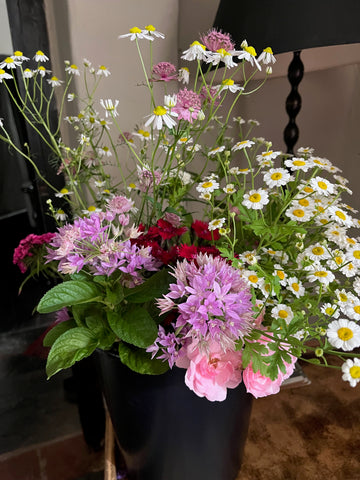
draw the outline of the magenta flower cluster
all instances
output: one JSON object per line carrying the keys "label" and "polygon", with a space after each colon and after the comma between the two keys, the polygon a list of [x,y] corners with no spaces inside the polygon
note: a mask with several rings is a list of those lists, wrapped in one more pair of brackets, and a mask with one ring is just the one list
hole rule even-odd
{"label": "magenta flower cluster", "polygon": [[191,123],[196,120],[201,110],[201,100],[199,95],[195,92],[186,88],[180,90],[177,94],[177,101],[175,107],[171,108],[173,112],[177,113],[179,119],[183,119],[188,121]]}
{"label": "magenta flower cluster", "polygon": [[109,276],[116,271],[122,271],[122,284],[128,287],[143,283],[142,271],[158,271],[159,263],[151,254],[151,247],[137,247],[124,232],[124,226],[128,224],[127,209],[132,208],[132,202],[127,201],[126,197],[119,197],[112,199],[106,212],[94,213],[89,217],[75,219],[73,223],[60,228],[50,243],[46,261],[59,260],[58,270],[63,273],[73,273],[78,272],[85,268],[91,275],[102,275]]}
{"label": "magenta flower cluster", "polygon": [[19,245],[14,251],[13,259],[13,263],[18,266],[21,272],[24,273],[27,271],[30,258],[39,253],[41,248],[44,244],[48,244],[54,236],[54,233],[47,233],[40,235],[30,234],[20,241]]}

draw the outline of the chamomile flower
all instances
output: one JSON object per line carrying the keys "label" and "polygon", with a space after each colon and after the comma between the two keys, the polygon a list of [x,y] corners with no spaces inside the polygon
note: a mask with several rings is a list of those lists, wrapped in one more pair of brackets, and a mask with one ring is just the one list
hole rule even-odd
{"label": "chamomile flower", "polygon": [[133,27],[129,29],[129,33],[120,35],[118,37],[119,39],[124,38],[128,38],[132,41],[139,39],[145,39],[153,41],[154,37],[148,34],[146,30],[141,30],[141,29],[137,27]]}
{"label": "chamomile flower", "polygon": [[336,205],[333,205],[328,208],[327,209],[327,214],[329,215],[330,219],[334,221],[338,224],[345,227],[352,227],[354,223],[353,222],[353,218],[343,209]]}
{"label": "chamomile flower", "polygon": [[301,156],[302,155],[311,155],[314,151],[314,149],[310,147],[300,147],[297,149],[297,153]]}
{"label": "chamomile flower", "polygon": [[310,185],[313,187],[316,192],[325,196],[328,196],[334,193],[335,193],[334,185],[324,178],[319,176],[316,176],[310,180]]}
{"label": "chamomile flower", "polygon": [[98,147],[96,150],[99,156],[102,157],[108,157],[112,156],[112,153],[108,146],[101,146],[103,147]]}
{"label": "chamomile flower", "polygon": [[243,50],[239,53],[238,57],[241,61],[243,59],[249,62],[252,66],[256,66],[259,70],[261,70],[261,66],[256,58],[257,54],[255,49],[251,46],[248,46],[247,41],[245,40],[241,43],[241,47]]}
{"label": "chamomile flower", "polygon": [[326,286],[330,283],[335,279],[335,275],[329,270],[327,269],[319,263],[315,263],[306,267],[305,268],[305,272],[306,271],[309,282],[314,282],[316,281]]}
{"label": "chamomile flower", "polygon": [[289,168],[294,171],[300,170],[306,173],[310,168],[313,168],[313,163],[308,160],[301,158],[293,157],[295,158],[285,160],[285,166]]}
{"label": "chamomile flower", "polygon": [[303,297],[306,292],[305,293],[305,289],[301,282],[300,282],[298,278],[294,277],[289,277],[287,280],[287,284],[286,286],[289,291],[297,298]]}
{"label": "chamomile flower", "polygon": [[230,174],[235,176],[240,175],[245,175],[249,174],[252,170],[248,168],[245,168],[241,169],[238,167],[231,167],[229,170],[229,172]]}
{"label": "chamomile flower", "polygon": [[59,86],[64,82],[60,80],[55,76],[54,76],[49,79],[47,79],[47,81],[53,88]]}
{"label": "chamomile flower", "polygon": [[73,64],[69,64],[65,69],[66,72],[72,75],[80,76],[80,72],[77,66],[78,65]]}
{"label": "chamomile flower", "polygon": [[23,71],[23,77],[26,78],[33,78],[34,74],[34,73],[31,69],[27,68]]}
{"label": "chamomile flower", "polygon": [[44,62],[49,61],[49,58],[40,50],[38,50],[33,58],[37,62]]}
{"label": "chamomile flower", "polygon": [[210,194],[214,192],[215,190],[219,188],[219,183],[215,180],[211,178],[207,178],[209,179],[206,179],[196,187],[196,190],[201,193],[205,193]]}
{"label": "chamomile flower", "polygon": [[281,153],[282,152],[278,151],[269,150],[267,151],[262,153],[256,156],[256,158],[257,162],[263,164],[261,163],[265,160],[273,160],[278,157]]}
{"label": "chamomile flower", "polygon": [[17,66],[21,65],[21,63],[20,61],[16,61],[13,57],[6,57],[0,64],[0,69],[7,69],[11,70],[12,69],[16,69]]}
{"label": "chamomile flower", "polygon": [[243,253],[239,254],[239,259],[248,264],[249,265],[253,265],[257,263],[260,259],[260,255],[256,255],[255,251],[244,251]]}
{"label": "chamomile flower", "polygon": [[73,192],[68,190],[67,188],[62,188],[59,192],[55,193],[55,196],[59,198],[65,197],[73,194]]}
{"label": "chamomile flower", "polygon": [[176,125],[176,121],[170,116],[177,116],[177,114],[168,109],[163,106],[158,106],[154,108],[153,113],[149,117],[145,124],[145,127],[152,125],[154,129],[161,130],[164,123],[170,130]]}
{"label": "chamomile flower", "polygon": [[102,210],[93,205],[91,205],[86,209],[82,210],[82,213],[87,216],[90,216],[95,213],[100,213]]}
{"label": "chamomile flower", "polygon": [[255,288],[259,288],[259,289],[263,288],[264,284],[264,280],[263,278],[258,276],[256,272],[251,270],[244,270],[242,273],[245,278],[248,282],[249,285]]}
{"label": "chamomile flower", "polygon": [[212,157],[219,153],[223,152],[225,150],[225,146],[221,146],[217,147],[209,151],[208,154],[209,157]]}
{"label": "chamomile flower", "polygon": [[220,219],[215,219],[209,222],[208,227],[209,231],[211,231],[222,228],[224,224],[226,219],[224,218],[218,218]]}
{"label": "chamomile flower", "polygon": [[284,270],[282,266],[278,264],[275,264],[274,267],[273,276],[277,277],[279,280],[280,285],[285,286],[287,283],[287,275]]}
{"label": "chamomile flower", "polygon": [[45,75],[51,73],[51,71],[44,68],[46,67],[43,66],[39,66],[35,71],[34,69],[34,74],[38,74],[42,77],[45,77]]}
{"label": "chamomile flower", "polygon": [[187,67],[183,67],[178,70],[178,81],[182,83],[187,84],[189,83],[190,75],[189,69]]}
{"label": "chamomile flower", "polygon": [[207,59],[207,55],[206,48],[204,45],[197,41],[194,41],[189,47],[188,49],[184,51],[182,56],[180,57],[183,59],[189,61],[198,60],[202,61]]}
{"label": "chamomile flower", "polygon": [[22,52],[18,50],[13,53],[12,58],[17,61],[23,62],[24,61],[28,61],[29,59],[29,57],[24,56]]}
{"label": "chamomile flower", "polygon": [[331,256],[326,246],[319,243],[318,243],[311,245],[304,250],[305,255],[307,255],[311,260],[315,261],[319,261],[327,259]]}
{"label": "chamomile flower", "polygon": [[143,34],[152,36],[163,39],[165,38],[165,35],[162,33],[156,30],[156,29],[152,24],[145,26],[143,30],[142,31]]}
{"label": "chamomile flower", "polygon": [[234,184],[227,184],[223,189],[223,190],[226,194],[230,195],[236,192],[236,190]]}
{"label": "chamomile flower", "polygon": [[255,142],[248,140],[243,140],[245,141],[240,141],[235,144],[231,149],[233,151],[241,150],[247,148],[251,148],[255,143]]}
{"label": "chamomile flower", "polygon": [[262,62],[265,65],[267,65],[271,63],[274,64],[276,61],[276,59],[271,48],[272,47],[268,47],[263,50],[263,51],[258,57],[258,62]]}
{"label": "chamomile flower", "polygon": [[269,203],[269,196],[266,190],[259,188],[261,189],[257,189],[251,190],[247,193],[244,196],[242,203],[245,207],[256,210],[258,210],[262,209],[265,205]]}
{"label": "chamomile flower", "polygon": [[345,351],[350,351],[360,346],[360,326],[353,321],[351,321],[344,319],[335,320],[329,324],[326,332],[328,339],[329,343],[337,349],[341,349]]}
{"label": "chamomile flower", "polygon": [[227,68],[237,67],[237,62],[234,62],[232,53],[227,51],[223,48],[221,48],[213,52],[208,52],[208,54],[206,62],[208,63],[212,63],[212,65],[217,65],[221,62],[223,62]]}
{"label": "chamomile flower", "polygon": [[344,381],[348,381],[351,387],[355,387],[360,381],[360,360],[359,358],[355,358],[353,359],[349,359],[344,362],[342,366],[342,371],[343,373],[342,378]]}
{"label": "chamomile flower", "polygon": [[234,80],[230,79],[226,79],[222,81],[221,85],[217,86],[216,88],[220,91],[228,90],[232,93],[235,93],[241,90],[244,90],[244,88],[236,84],[235,84]]}
{"label": "chamomile flower", "polygon": [[326,315],[335,319],[337,319],[340,315],[340,310],[336,304],[326,303],[324,304],[323,304],[321,308],[321,312]]}
{"label": "chamomile flower", "polygon": [[355,265],[360,266],[360,245],[359,243],[355,245],[354,245],[347,250],[346,255],[347,260],[353,262]]}
{"label": "chamomile flower", "polygon": [[270,188],[282,186],[286,185],[289,181],[293,180],[293,178],[287,170],[282,168],[272,168],[267,172],[265,173],[263,177],[265,182]]}
{"label": "chamomile flower", "polygon": [[343,306],[343,311],[346,316],[352,320],[360,321],[360,299],[354,295],[350,294],[349,297],[349,302],[345,304],[344,308]]}
{"label": "chamomile flower", "polygon": [[55,214],[55,219],[62,222],[66,221],[67,217],[66,213],[62,209],[58,209],[57,211],[56,209],[54,216]]}
{"label": "chamomile flower", "polygon": [[132,134],[137,137],[139,137],[141,140],[146,141],[144,140],[149,140],[150,136],[150,132],[146,130],[142,129],[138,129],[137,131]]}
{"label": "chamomile flower", "polygon": [[96,73],[96,75],[101,76],[108,77],[111,73],[104,65],[100,65]]}
{"label": "chamomile flower", "polygon": [[115,105],[111,99],[100,99],[100,103],[101,105],[105,110],[105,116],[108,117],[110,116],[115,117],[119,115],[116,109],[119,104],[119,100],[115,100]]}
{"label": "chamomile flower", "polygon": [[310,220],[312,216],[312,212],[309,210],[302,207],[294,204],[289,206],[285,212],[285,215],[289,217],[292,221],[293,220],[300,222],[306,222]]}
{"label": "chamomile flower", "polygon": [[294,314],[291,308],[291,307],[288,306],[284,304],[279,304],[272,308],[271,313],[272,317],[276,319],[280,318],[284,320],[287,325],[290,323],[294,316]]}
{"label": "chamomile flower", "polygon": [[8,79],[13,79],[13,76],[1,68],[0,69],[0,84],[5,78],[5,80]]}

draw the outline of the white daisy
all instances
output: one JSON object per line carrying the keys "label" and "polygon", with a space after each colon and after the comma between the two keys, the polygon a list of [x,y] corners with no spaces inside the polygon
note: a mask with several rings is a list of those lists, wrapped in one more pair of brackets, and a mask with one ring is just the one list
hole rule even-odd
{"label": "white daisy", "polygon": [[264,174],[264,182],[271,188],[286,185],[289,181],[293,180],[293,178],[288,171],[282,168],[271,168],[269,171]]}
{"label": "white daisy", "polygon": [[73,64],[69,64],[65,69],[66,72],[72,75],[80,76],[80,72],[77,66],[78,65]]}
{"label": "white daisy", "polygon": [[24,57],[23,52],[19,51],[15,51],[12,56],[13,59],[17,61],[23,62],[24,61],[28,61],[29,59],[30,58],[25,56]]}
{"label": "white daisy", "polygon": [[352,285],[355,292],[357,294],[360,296],[360,277],[356,277],[353,281],[353,284]]}
{"label": "white daisy", "polygon": [[284,304],[279,304],[272,308],[271,313],[271,314],[275,319],[280,318],[284,320],[285,320],[286,324],[290,323],[294,316],[292,309],[288,306]]}
{"label": "white daisy", "polygon": [[37,62],[44,62],[49,61],[49,58],[40,50],[38,50],[33,58]]}
{"label": "white daisy", "polygon": [[353,321],[351,321],[344,319],[340,319],[334,321],[329,324],[326,333],[330,344],[337,349],[341,349],[345,351],[350,351],[360,346],[360,326]]}
{"label": "white daisy", "polygon": [[82,210],[82,213],[85,215],[89,216],[95,213],[100,213],[102,211],[101,209],[96,207],[92,205],[91,205],[86,209]]}
{"label": "white daisy", "polygon": [[236,84],[235,84],[234,80],[230,79],[226,79],[222,81],[221,85],[218,85],[216,88],[220,91],[228,90],[232,93],[235,93],[241,90],[244,90],[244,88]]}
{"label": "white daisy", "polygon": [[234,184],[227,184],[223,189],[223,190],[226,194],[230,195],[236,192],[236,190]]}
{"label": "white daisy", "polygon": [[255,288],[259,288],[261,289],[264,285],[264,280],[261,276],[260,278],[255,271],[247,270],[246,270],[242,272],[242,273],[245,278],[248,282],[249,286],[251,286]]}
{"label": "white daisy", "polygon": [[275,264],[274,267],[273,276],[277,277],[279,280],[280,285],[285,286],[287,283],[287,275],[281,265],[277,264]]}
{"label": "white daisy", "polygon": [[111,74],[109,70],[103,65],[100,65],[96,73],[99,76],[103,76],[107,77]]}
{"label": "white daisy", "polygon": [[356,321],[360,320],[360,299],[354,295],[350,295],[350,302],[346,303],[343,310],[346,316],[350,318],[352,320],[356,320]]}
{"label": "white daisy", "polygon": [[145,26],[143,30],[142,31],[143,34],[152,36],[163,39],[165,38],[165,35],[162,33],[156,30],[156,29],[152,24]]}
{"label": "white daisy", "polygon": [[74,194],[73,193],[73,192],[68,190],[67,188],[62,188],[59,192],[55,193],[55,196],[59,198],[60,198]]}
{"label": "white daisy", "polygon": [[99,156],[102,157],[108,157],[112,156],[112,153],[110,149],[106,146],[101,146],[103,147],[98,147],[96,150]]}
{"label": "white daisy", "polygon": [[245,263],[252,265],[256,264],[260,259],[260,255],[256,255],[255,251],[245,251],[239,255],[240,260],[241,260]]}
{"label": "white daisy", "polygon": [[335,278],[334,274],[329,270],[324,267],[319,263],[315,263],[311,265],[306,267],[305,268],[305,269],[307,273],[307,277],[310,282],[314,282],[317,281],[325,286],[332,282]]}
{"label": "white daisy", "polygon": [[6,57],[0,64],[0,69],[16,69],[17,66],[21,65],[21,63],[20,61],[16,61],[13,57]]}
{"label": "white daisy", "polygon": [[233,61],[233,57],[232,53],[225,50],[225,49],[221,48],[215,52],[210,52],[210,50],[207,54],[207,58],[206,62],[208,63],[212,63],[212,65],[217,65],[222,61],[228,69],[229,68],[236,67],[237,63]]}
{"label": "white daisy", "polygon": [[352,217],[343,209],[335,205],[331,205],[327,210],[327,213],[331,219],[335,221],[338,224],[347,227],[352,227],[354,223]]}
{"label": "white daisy", "polygon": [[245,175],[249,174],[252,170],[248,168],[241,169],[237,167],[232,167],[229,169],[229,173],[232,175]]}
{"label": "white daisy", "polygon": [[194,41],[189,47],[189,49],[185,50],[182,55],[181,58],[185,60],[191,61],[196,60],[205,60],[206,62],[207,56],[206,47],[198,41]]}
{"label": "white daisy", "polygon": [[285,215],[289,217],[292,221],[293,220],[301,222],[306,222],[310,220],[312,216],[312,214],[310,210],[302,208],[301,206],[296,205],[292,205],[285,211]]}
{"label": "white daisy", "polygon": [[360,266],[360,244],[356,244],[348,249],[345,255],[348,261],[354,262],[355,265]]}
{"label": "white daisy", "polygon": [[67,217],[66,213],[61,209],[58,209],[55,213],[55,219],[59,221],[66,221]]}
{"label": "white daisy", "polygon": [[287,279],[287,289],[294,293],[292,294],[298,298],[302,297],[305,293],[305,289],[299,279],[295,277],[291,277]]}
{"label": "white daisy", "polygon": [[342,378],[344,381],[348,381],[351,387],[355,387],[360,381],[360,359],[358,358],[353,358],[355,359],[350,359],[346,360],[342,366],[342,371],[343,373]]}
{"label": "white daisy", "polygon": [[210,194],[216,190],[218,187],[219,189],[219,183],[216,181],[210,178],[208,179],[206,179],[201,183],[197,185],[196,190],[201,193],[206,193]]}
{"label": "white daisy", "polygon": [[264,160],[272,160],[279,156],[281,153],[282,152],[278,151],[268,150],[270,151],[263,152],[255,157],[258,162],[262,162]]}
{"label": "white daisy", "polygon": [[4,70],[0,68],[0,83],[5,79],[12,79],[13,77],[12,75],[8,73]]}
{"label": "white daisy", "polygon": [[218,153],[220,153],[224,151],[225,150],[225,146],[221,146],[217,147],[213,149],[208,152],[208,156],[210,157],[214,156]]}
{"label": "white daisy", "polygon": [[34,72],[31,69],[27,68],[23,71],[23,77],[26,78],[32,78],[34,76]]}
{"label": "white daisy", "polygon": [[189,83],[190,73],[188,68],[187,67],[183,67],[178,70],[178,81],[184,84],[188,84]]}
{"label": "white daisy", "polygon": [[268,47],[263,50],[263,51],[258,57],[258,61],[261,62],[266,65],[272,63],[274,64],[276,61],[276,59],[271,48],[272,47]]}
{"label": "white daisy", "polygon": [[153,128],[160,130],[162,129],[164,123],[169,129],[173,128],[176,124],[175,120],[170,116],[178,116],[175,112],[170,111],[163,106],[158,106],[153,109],[153,114],[150,115],[148,120],[146,121],[145,126],[146,127],[152,124]]}
{"label": "white daisy", "polygon": [[62,86],[60,85],[64,82],[60,80],[55,76],[54,76],[52,77],[50,78],[52,79],[47,79],[47,82],[53,87]]}
{"label": "white daisy", "polygon": [[300,155],[310,155],[314,152],[314,148],[308,147],[300,147],[297,149],[297,153]]}
{"label": "white daisy", "polygon": [[319,243],[318,243],[311,245],[305,249],[304,253],[312,260],[314,261],[318,261],[330,258],[330,254],[327,248],[323,245]]}
{"label": "white daisy", "polygon": [[243,140],[245,141],[240,141],[235,144],[231,149],[233,151],[241,150],[243,149],[252,147],[255,143],[255,142],[248,140]]}
{"label": "white daisy", "polygon": [[285,160],[285,166],[289,168],[294,171],[299,170],[306,172],[311,168],[313,168],[313,163],[308,160],[301,158],[293,157],[295,158]]}
{"label": "white daisy", "polygon": [[245,194],[242,203],[245,207],[256,210],[258,210],[262,209],[265,205],[269,203],[269,197],[267,192],[263,189],[258,189],[256,190],[254,189]]}
{"label": "white daisy", "polygon": [[327,196],[331,195],[331,194],[335,193],[334,185],[332,184],[326,179],[322,177],[318,176],[315,177],[310,180],[310,184],[314,189],[317,193]]}
{"label": "white daisy", "polygon": [[209,231],[211,231],[222,228],[224,224],[226,219],[224,218],[218,218],[220,219],[215,219],[209,222],[208,227]]}
{"label": "white daisy", "polygon": [[353,262],[348,262],[340,269],[341,273],[345,275],[347,278],[351,278],[355,276],[359,273],[359,266],[354,264]]}
{"label": "white daisy", "polygon": [[140,29],[137,27],[134,27],[130,28],[129,33],[120,35],[118,37],[119,39],[124,38],[130,38],[131,42],[137,39],[144,39],[151,40],[151,42],[154,38],[145,31]]}
{"label": "white daisy", "polygon": [[110,99],[100,99],[100,103],[101,105],[106,111],[105,113],[106,117],[110,116],[115,117],[119,115],[116,109],[116,108],[119,104],[119,100],[115,100],[115,104],[112,103],[114,102]]}
{"label": "white daisy", "polygon": [[257,54],[255,49],[251,46],[248,46],[247,41],[245,40],[241,43],[241,47],[243,50],[239,53],[238,57],[241,61],[243,59],[249,62],[252,66],[256,66],[259,70],[261,70],[261,66],[256,58]]}
{"label": "white daisy", "polygon": [[321,308],[321,312],[326,315],[332,317],[336,319],[338,318],[340,314],[340,310],[336,304],[326,303],[324,304],[323,304]]}

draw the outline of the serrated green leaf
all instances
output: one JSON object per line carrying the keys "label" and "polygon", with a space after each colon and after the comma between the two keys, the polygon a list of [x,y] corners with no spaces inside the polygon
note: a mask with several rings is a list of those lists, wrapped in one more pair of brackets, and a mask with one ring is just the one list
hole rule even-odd
{"label": "serrated green leaf", "polygon": [[102,297],[100,288],[93,283],[79,280],[70,280],[57,285],[50,290],[43,296],[38,305],[37,310],[40,313],[48,313],[56,311],[69,306],[95,301]]}
{"label": "serrated green leaf", "polygon": [[157,359],[151,359],[151,354],[142,349],[138,349],[121,342],[119,345],[119,356],[122,362],[132,370],[138,373],[152,375],[157,375],[165,373],[169,368],[168,363]]}
{"label": "serrated green leaf", "polygon": [[65,332],[55,341],[50,350],[47,361],[46,369],[48,377],[49,378],[57,373],[61,370],[71,367],[76,362],[91,355],[98,345],[98,341],[92,334],[89,329],[82,327],[76,327]]}
{"label": "serrated green leaf", "polygon": [[146,348],[154,342],[158,333],[157,325],[149,314],[146,309],[139,307],[134,307],[122,314],[115,312],[108,312],[107,316],[110,327],[121,340],[141,348]]}
{"label": "serrated green leaf", "polygon": [[68,330],[77,327],[76,322],[72,319],[57,323],[59,324],[57,324],[49,330],[44,338],[43,343],[44,347],[51,347],[58,337],[59,337]]}
{"label": "serrated green leaf", "polygon": [[133,303],[144,303],[155,299],[160,297],[168,291],[169,285],[173,279],[173,278],[168,271],[164,269],[156,273],[143,283],[133,288],[124,289],[124,296],[128,302]]}

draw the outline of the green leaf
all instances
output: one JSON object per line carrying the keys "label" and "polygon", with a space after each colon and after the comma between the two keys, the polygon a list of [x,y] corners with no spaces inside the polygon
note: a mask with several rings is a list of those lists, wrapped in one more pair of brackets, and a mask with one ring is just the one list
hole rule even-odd
{"label": "green leaf", "polygon": [[45,337],[44,336],[43,345],[46,347],[51,347],[58,337],[60,336],[68,330],[77,327],[76,322],[72,319],[57,323],[59,324],[57,324],[49,330]]}
{"label": "green leaf", "polygon": [[144,303],[155,299],[160,297],[168,291],[169,285],[173,279],[173,278],[165,268],[156,273],[143,283],[133,288],[124,289],[124,296],[128,302],[133,303]]}
{"label": "green leaf", "polygon": [[86,317],[86,324],[90,331],[92,332],[93,336],[97,338],[99,342],[98,347],[105,350],[110,348],[116,340],[116,335],[109,327],[108,323],[105,318],[100,315],[90,315]]}
{"label": "green leaf", "polygon": [[168,363],[157,359],[151,359],[151,354],[142,349],[137,349],[126,344],[122,342],[119,345],[119,356],[122,362],[132,370],[138,373],[152,375],[157,375],[165,373],[169,368]]}
{"label": "green leaf", "polygon": [[101,291],[94,283],[78,280],[70,280],[57,285],[50,290],[43,296],[38,305],[37,309],[39,313],[48,313],[56,311],[68,306],[95,301],[100,299]]}
{"label": "green leaf", "polygon": [[107,318],[111,328],[121,340],[141,348],[146,348],[154,342],[158,333],[157,325],[149,314],[146,309],[139,307],[134,307],[122,314],[115,312],[108,312]]}
{"label": "green leaf", "polygon": [[46,369],[48,377],[49,378],[57,373],[61,370],[71,367],[76,362],[91,355],[98,345],[98,342],[89,329],[82,327],[77,327],[68,330],[59,337],[57,339],[50,350],[47,361]]}

